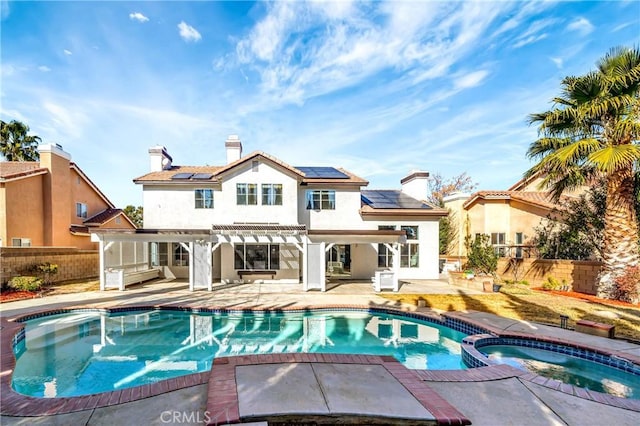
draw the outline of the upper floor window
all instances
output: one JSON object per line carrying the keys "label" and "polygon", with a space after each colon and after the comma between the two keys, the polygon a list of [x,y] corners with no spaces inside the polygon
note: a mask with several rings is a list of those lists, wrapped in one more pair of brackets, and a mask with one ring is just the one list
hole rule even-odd
{"label": "upper floor window", "polygon": [[515,233],[515,246],[516,244],[515,251],[515,257],[518,258],[522,258],[523,256],[523,249],[522,245],[524,244],[524,235],[522,232],[519,232]]}
{"label": "upper floor window", "polygon": [[262,184],[262,205],[282,205],[282,184]]}
{"label": "upper floor window", "polygon": [[86,218],[88,217],[88,213],[87,206],[85,203],[76,203],[76,216],[80,218]]}
{"label": "upper floor window", "polygon": [[195,189],[195,209],[211,209],[214,207],[213,200],[213,189]]}
{"label": "upper floor window", "polygon": [[419,239],[418,232],[418,226],[401,226],[401,230],[405,231],[407,240],[415,240]]}
{"label": "upper floor window", "polygon": [[259,170],[259,161],[255,160],[253,160],[252,163],[252,172],[258,172]]}
{"label": "upper floor window", "polygon": [[237,205],[257,205],[257,184],[237,183]]}
{"label": "upper floor window", "polygon": [[335,190],[306,190],[306,209],[311,210],[335,210],[336,203],[335,200]]}

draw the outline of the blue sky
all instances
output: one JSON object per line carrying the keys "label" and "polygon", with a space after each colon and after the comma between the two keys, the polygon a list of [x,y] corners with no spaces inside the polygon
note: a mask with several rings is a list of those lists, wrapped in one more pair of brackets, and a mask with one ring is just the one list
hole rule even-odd
{"label": "blue sky", "polygon": [[536,128],[527,124],[527,114],[547,110],[563,76],[585,74],[614,45],[636,46],[640,40],[640,2],[558,2],[526,1],[472,2],[401,1],[353,2],[199,2],[1,1],[1,77],[0,118],[21,120],[47,143],[59,143],[118,207],[142,204],[142,189],[131,180],[148,172],[148,147],[164,144],[178,165],[221,165],[225,163],[224,142],[228,134],[239,134],[246,153],[259,149],[297,166],[341,166],[371,181],[369,188],[400,188],[399,180],[412,170],[425,170],[448,177],[467,172],[481,189],[507,189],[531,166],[524,153],[536,136]]}

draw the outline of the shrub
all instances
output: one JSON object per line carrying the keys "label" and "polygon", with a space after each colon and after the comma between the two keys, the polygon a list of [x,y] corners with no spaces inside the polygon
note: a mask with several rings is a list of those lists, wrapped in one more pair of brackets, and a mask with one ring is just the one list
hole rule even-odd
{"label": "shrub", "polygon": [[57,274],[58,270],[58,264],[53,264],[49,262],[43,262],[45,263],[36,264],[31,267],[31,271],[32,271],[40,276],[42,280],[45,285],[50,285],[52,276],[53,275]]}
{"label": "shrub", "polygon": [[633,303],[637,303],[638,299],[640,296],[640,267],[636,266],[630,266],[625,269],[623,273],[615,278],[614,298],[619,300],[626,301]]}
{"label": "shrub", "polygon": [[20,277],[15,277],[10,280],[8,286],[13,289],[21,291],[38,291],[42,286],[43,282],[41,278],[30,276],[18,276]]}
{"label": "shrub", "polygon": [[483,234],[475,237],[471,243],[470,240],[470,236],[467,236],[466,243],[468,248],[467,261],[465,268],[469,268],[479,273],[494,275],[497,269],[498,256],[490,242],[489,236]]}
{"label": "shrub", "polygon": [[566,279],[562,279],[562,281],[558,281],[556,278],[549,276],[546,281],[542,285],[543,290],[551,290],[570,291],[572,287],[567,283]]}

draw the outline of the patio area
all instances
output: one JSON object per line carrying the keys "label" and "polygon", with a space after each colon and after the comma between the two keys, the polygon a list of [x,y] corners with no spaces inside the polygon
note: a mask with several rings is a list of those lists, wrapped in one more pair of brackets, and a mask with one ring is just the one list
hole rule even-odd
{"label": "patio area", "polygon": [[[597,399],[567,393],[543,383],[530,381],[522,373],[503,366],[453,372],[425,372],[419,375],[400,366],[400,377],[420,378],[418,386],[435,395],[459,414],[458,420],[465,418],[475,425],[520,424],[525,420],[530,425],[569,424],[600,424],[635,425],[640,408],[638,400],[629,400],[629,407],[615,407]],[[2,377],[5,385],[13,366],[6,364],[11,345],[6,336],[12,326],[6,320],[30,313],[62,308],[83,307],[170,306],[281,309],[300,307],[337,306],[382,307],[435,314],[429,310],[392,301],[373,292],[370,282],[338,282],[328,288],[327,292],[304,292],[298,284],[244,284],[215,288],[212,292],[204,291],[190,292],[186,282],[162,280],[129,287],[123,292],[114,290],[105,292],[94,291],[13,302],[0,305],[3,345]],[[14,404],[3,396],[1,421],[2,425],[43,424],[83,424],[100,425],[129,424],[133,418],[139,424],[223,424],[227,419],[211,420],[210,376],[203,373],[200,379],[179,380],[149,388],[145,398],[136,400],[122,393],[107,405],[99,406],[98,400],[93,407],[65,414],[31,417],[7,415],[6,404]],[[640,346],[541,325],[503,318],[480,312],[450,313],[498,332],[509,331],[579,343],[583,345],[625,351],[631,356],[640,357]],[[262,375],[273,369],[288,370],[288,363],[302,371],[312,371],[305,366],[318,361],[331,364],[327,368],[341,369],[340,365],[359,364],[358,368],[380,373],[378,367],[383,360],[307,359],[283,354],[281,359],[256,358],[246,361],[229,361],[232,365],[267,366],[248,370],[234,368],[234,374],[242,374],[242,379],[235,381],[236,408],[240,409],[251,385],[252,374]],[[454,288],[439,280],[418,280],[405,283],[400,287],[400,294],[469,294],[472,290]],[[259,409],[277,414],[287,407],[277,395],[273,395],[274,404]],[[251,404],[258,403],[250,398],[244,401],[244,415],[228,420],[247,421],[251,420]],[[431,419],[438,419],[433,404],[422,406],[433,415]],[[401,392],[395,395],[408,404],[413,397]],[[328,384],[328,392],[339,392],[340,383]],[[354,402],[365,413],[368,409],[366,404]],[[411,391],[412,385],[399,381],[400,385]],[[226,367],[222,364],[215,364],[213,369]],[[285,387],[281,391],[290,393],[292,389]]]}

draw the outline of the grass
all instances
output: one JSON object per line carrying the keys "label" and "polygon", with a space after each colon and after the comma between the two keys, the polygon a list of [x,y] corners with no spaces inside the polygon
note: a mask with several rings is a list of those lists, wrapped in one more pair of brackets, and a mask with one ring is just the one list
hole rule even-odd
{"label": "grass", "polygon": [[569,326],[573,327],[577,320],[583,319],[615,325],[616,329],[616,337],[640,341],[640,307],[634,305],[622,306],[610,305],[603,301],[587,301],[541,291],[534,291],[525,286],[517,285],[503,286],[500,293],[492,293],[475,295],[425,294],[406,295],[392,294],[380,294],[385,298],[416,306],[418,299],[424,299],[428,308],[444,311],[463,311],[472,310],[486,312],[508,318],[560,326],[560,315],[567,315],[569,319]]}

